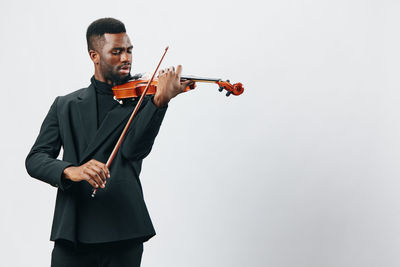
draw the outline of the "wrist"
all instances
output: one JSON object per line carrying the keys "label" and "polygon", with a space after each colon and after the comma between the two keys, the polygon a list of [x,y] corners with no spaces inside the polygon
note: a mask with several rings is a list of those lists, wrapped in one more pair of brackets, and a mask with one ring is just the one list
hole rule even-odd
{"label": "wrist", "polygon": [[156,94],[153,99],[153,103],[154,103],[156,107],[161,108],[165,106],[169,103],[169,99],[160,95],[158,95]]}
{"label": "wrist", "polygon": [[74,168],[71,166],[66,168],[65,168],[63,172],[63,177],[68,180],[71,180],[70,171],[71,173],[71,168]]}

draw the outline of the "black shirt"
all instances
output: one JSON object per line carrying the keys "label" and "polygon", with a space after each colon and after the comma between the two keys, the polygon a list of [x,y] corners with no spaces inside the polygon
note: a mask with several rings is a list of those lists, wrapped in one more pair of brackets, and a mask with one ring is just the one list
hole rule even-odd
{"label": "black shirt", "polygon": [[96,80],[93,75],[91,79],[91,81],[94,86],[96,91],[97,109],[97,127],[98,129],[109,111],[113,109],[119,103],[113,98],[114,96],[112,90],[112,86],[106,83]]}

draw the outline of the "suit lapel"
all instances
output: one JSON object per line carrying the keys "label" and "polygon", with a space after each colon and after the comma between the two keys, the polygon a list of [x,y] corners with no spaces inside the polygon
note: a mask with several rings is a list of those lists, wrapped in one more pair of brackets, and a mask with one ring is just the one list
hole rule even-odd
{"label": "suit lapel", "polygon": [[126,122],[133,109],[135,105],[118,105],[112,109],[106,116],[103,121],[100,127],[97,131],[94,137],[86,149],[83,154],[82,161],[85,161],[100,145],[104,143],[111,134],[116,131],[122,132],[122,128],[125,124],[122,122]]}
{"label": "suit lapel", "polygon": [[93,140],[97,130],[97,115],[96,98],[96,94],[94,86],[90,85],[87,89],[82,92],[78,97],[78,102],[77,104],[80,117],[81,127],[83,130],[83,135],[85,136],[86,144],[89,144],[91,140]]}

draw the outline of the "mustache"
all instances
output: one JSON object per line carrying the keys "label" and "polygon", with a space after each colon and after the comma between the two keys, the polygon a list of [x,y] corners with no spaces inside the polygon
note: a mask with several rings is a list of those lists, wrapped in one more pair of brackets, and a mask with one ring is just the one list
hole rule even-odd
{"label": "mustache", "polygon": [[123,67],[127,67],[131,68],[131,64],[129,63],[125,63],[127,64],[124,64],[120,66],[118,66],[118,69],[125,68]]}

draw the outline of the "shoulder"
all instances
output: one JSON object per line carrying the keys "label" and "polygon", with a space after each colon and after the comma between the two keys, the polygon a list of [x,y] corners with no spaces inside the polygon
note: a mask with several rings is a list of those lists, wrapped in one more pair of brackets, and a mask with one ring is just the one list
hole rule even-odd
{"label": "shoulder", "polygon": [[90,87],[85,87],[87,88],[82,88],[78,90],[72,92],[68,94],[62,96],[58,96],[57,98],[59,102],[66,102],[75,100],[80,98],[85,92],[89,90]]}
{"label": "shoulder", "polygon": [[91,86],[88,87],[79,89],[68,94],[61,96],[57,96],[54,101],[52,106],[59,112],[64,112],[73,107],[84,99],[93,100],[91,96],[93,95],[95,96],[94,88]]}
{"label": "shoulder", "polygon": [[71,103],[78,102],[82,100],[83,99],[91,99],[96,96],[95,95],[95,90],[93,86],[89,84],[89,87],[79,89],[68,94],[62,96],[58,96],[55,101],[58,105],[62,105],[66,104],[68,105]]}

